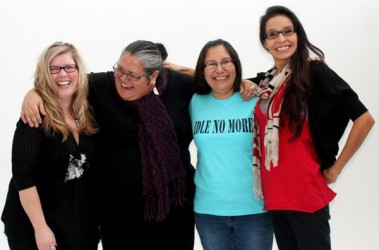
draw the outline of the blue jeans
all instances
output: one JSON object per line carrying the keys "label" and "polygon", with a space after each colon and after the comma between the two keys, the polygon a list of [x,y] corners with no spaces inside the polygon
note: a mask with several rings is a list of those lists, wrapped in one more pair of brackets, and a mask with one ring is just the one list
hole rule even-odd
{"label": "blue jeans", "polygon": [[273,231],[270,216],[266,213],[238,216],[219,216],[195,213],[195,221],[197,230],[204,250],[271,250],[273,243]]}

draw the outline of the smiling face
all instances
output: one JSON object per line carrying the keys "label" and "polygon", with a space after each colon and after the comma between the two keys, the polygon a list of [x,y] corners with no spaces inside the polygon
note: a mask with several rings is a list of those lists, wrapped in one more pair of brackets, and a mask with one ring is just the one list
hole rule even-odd
{"label": "smiling face", "polygon": [[[276,66],[280,72],[288,63],[291,59],[297,50],[298,38],[296,31],[294,34],[284,36],[281,32],[278,37],[273,39],[267,39],[266,37],[264,44],[273,58]],[[267,21],[266,28],[266,34],[271,31],[281,31],[286,28],[293,27],[292,21],[287,17],[283,15],[279,15],[271,18]]]}
{"label": "smiling face", "polygon": [[[63,101],[68,100],[72,100],[73,95],[77,89],[78,81],[78,71],[75,67],[74,71],[72,67],[76,65],[71,53],[67,52],[56,56],[51,61],[49,65],[51,72],[54,68],[61,67],[59,72],[54,74],[50,72],[51,77],[57,88],[58,98]],[[65,67],[71,73],[67,73],[63,67]]]}
{"label": "smiling face", "polygon": [[116,88],[118,93],[122,99],[129,101],[133,101],[138,100],[143,97],[151,93],[155,85],[159,73],[157,70],[150,75],[146,74],[145,70],[139,58],[129,53],[125,53],[120,59],[114,72]]}
{"label": "smiling face", "polygon": [[236,71],[235,66],[230,55],[223,45],[217,45],[217,46],[209,48],[206,54],[204,63],[205,65],[209,64],[218,65],[215,67],[204,67],[204,76],[206,81],[212,89],[211,91],[214,97],[218,99],[225,99],[233,95],[234,91],[233,87],[236,77]]}

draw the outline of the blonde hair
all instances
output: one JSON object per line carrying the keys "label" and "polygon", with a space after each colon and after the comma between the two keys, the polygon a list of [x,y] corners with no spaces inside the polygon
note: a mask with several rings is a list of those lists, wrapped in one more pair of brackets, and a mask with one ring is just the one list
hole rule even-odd
{"label": "blonde hair", "polygon": [[65,122],[63,110],[57,101],[58,92],[57,87],[52,78],[50,72],[50,63],[56,56],[67,53],[71,55],[77,67],[78,73],[78,82],[77,87],[73,96],[73,100],[71,106],[71,110],[73,117],[79,121],[79,125],[76,131],[87,135],[91,135],[97,132],[97,127],[92,113],[92,109],[87,100],[88,90],[88,79],[84,64],[78,51],[71,43],[55,42],[43,51],[38,61],[34,76],[34,86],[37,92],[42,98],[46,113],[42,125],[46,134],[50,136],[62,135],[62,141],[67,140],[68,135],[70,132],[70,128],[66,122]]}

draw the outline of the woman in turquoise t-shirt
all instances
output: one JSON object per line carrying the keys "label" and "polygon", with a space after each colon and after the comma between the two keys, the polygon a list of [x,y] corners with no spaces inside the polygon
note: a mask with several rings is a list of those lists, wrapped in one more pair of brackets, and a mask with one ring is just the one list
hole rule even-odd
{"label": "woman in turquoise t-shirt", "polygon": [[264,250],[272,249],[273,239],[273,232],[269,216],[263,209],[263,200],[256,198],[253,191],[254,179],[252,172],[253,111],[256,101],[256,97],[244,102],[239,92],[242,74],[242,67],[237,53],[228,42],[220,39],[207,43],[200,52],[195,71],[195,94],[190,103],[190,112],[194,139],[197,149],[197,164],[195,176],[196,191],[194,204],[196,225],[204,250],[230,250],[234,249],[245,250],[257,249]]}

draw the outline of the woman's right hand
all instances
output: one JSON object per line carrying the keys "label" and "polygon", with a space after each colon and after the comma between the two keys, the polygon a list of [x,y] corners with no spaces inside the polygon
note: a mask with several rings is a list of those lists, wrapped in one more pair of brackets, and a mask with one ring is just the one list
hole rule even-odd
{"label": "woman's right hand", "polygon": [[33,89],[32,89],[28,91],[28,92],[25,96],[22,104],[21,117],[24,123],[28,123],[30,127],[38,127],[42,122],[41,114],[44,115],[46,114],[44,108],[42,99],[38,93]]}

